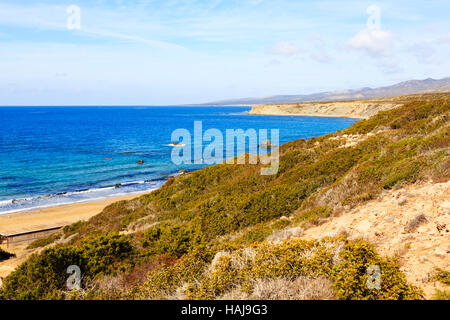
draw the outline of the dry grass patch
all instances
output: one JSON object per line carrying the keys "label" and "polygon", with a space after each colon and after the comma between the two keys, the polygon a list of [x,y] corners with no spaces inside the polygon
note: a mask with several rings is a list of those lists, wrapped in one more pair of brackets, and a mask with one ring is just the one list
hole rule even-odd
{"label": "dry grass patch", "polygon": [[255,279],[252,283],[253,291],[250,293],[244,291],[239,287],[232,290],[219,297],[218,300],[326,300],[337,299],[332,288],[332,282],[325,278],[319,278],[299,277],[295,279],[284,278],[274,279]]}
{"label": "dry grass patch", "polygon": [[413,232],[422,224],[427,222],[428,220],[424,214],[419,214],[408,223],[405,228],[405,231],[409,233],[412,232]]}

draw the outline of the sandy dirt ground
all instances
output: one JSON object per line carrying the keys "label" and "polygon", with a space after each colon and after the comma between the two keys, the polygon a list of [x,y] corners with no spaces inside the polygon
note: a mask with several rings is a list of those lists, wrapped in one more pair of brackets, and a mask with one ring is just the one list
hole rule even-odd
{"label": "sandy dirt ground", "polygon": [[443,183],[426,183],[407,186],[399,190],[386,192],[377,199],[363,204],[348,212],[344,213],[337,217],[331,217],[322,225],[305,230],[300,238],[313,239],[340,234],[347,234],[350,239],[361,238],[374,244],[381,255],[388,256],[399,255],[400,259],[401,270],[405,273],[409,282],[422,288],[427,298],[431,297],[436,289],[444,289],[443,285],[436,281],[430,281],[430,276],[434,273],[436,268],[450,270],[450,181]]}

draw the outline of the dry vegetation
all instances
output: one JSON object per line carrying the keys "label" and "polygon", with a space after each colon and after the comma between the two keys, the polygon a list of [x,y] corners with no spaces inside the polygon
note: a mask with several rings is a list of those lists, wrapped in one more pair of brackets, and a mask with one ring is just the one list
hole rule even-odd
{"label": "dry vegetation", "polygon": [[294,279],[285,278],[267,279],[257,279],[253,280],[251,285],[253,289],[252,293],[245,292],[239,287],[234,289],[218,298],[221,300],[332,300],[337,298],[333,290],[331,281],[325,278],[298,277]]}

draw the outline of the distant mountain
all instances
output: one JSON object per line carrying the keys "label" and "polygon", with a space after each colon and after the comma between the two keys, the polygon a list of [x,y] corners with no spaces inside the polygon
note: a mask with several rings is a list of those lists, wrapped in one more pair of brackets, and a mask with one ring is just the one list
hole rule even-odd
{"label": "distant mountain", "polygon": [[450,91],[450,77],[436,80],[431,78],[423,80],[413,80],[401,82],[390,86],[375,88],[370,88],[366,87],[357,89],[341,90],[302,95],[280,95],[258,98],[252,98],[232,99],[200,104],[199,105],[244,105],[290,103],[305,102],[323,101],[354,100],[389,97],[394,96],[410,94],[445,92]]}

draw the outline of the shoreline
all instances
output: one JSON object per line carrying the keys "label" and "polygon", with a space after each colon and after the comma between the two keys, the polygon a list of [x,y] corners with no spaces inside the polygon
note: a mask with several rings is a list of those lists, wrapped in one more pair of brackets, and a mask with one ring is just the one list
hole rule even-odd
{"label": "shoreline", "polygon": [[[48,194],[42,194],[31,196],[24,198],[15,198],[3,200],[0,201],[0,213],[0,217],[6,215],[20,213],[33,212],[56,207],[86,203],[91,202],[95,202],[132,195],[137,195],[151,192],[161,187],[167,180],[167,178],[162,178],[143,181],[138,181],[124,182],[114,185],[99,187],[93,187],[85,189],[52,193]],[[9,208],[5,208],[4,205],[19,202],[38,200],[52,199],[57,201],[36,203],[31,206],[26,207]],[[137,185],[144,186],[143,188],[133,190],[128,187]],[[180,173],[171,173],[168,177],[176,176]]]}
{"label": "shoreline", "polygon": [[249,111],[248,115],[263,116],[281,116],[302,117],[312,117],[333,118],[338,118],[355,119],[360,120],[368,118],[360,115],[342,115],[322,114],[306,114],[296,113],[294,114],[286,112],[278,112],[277,114],[261,113],[257,113],[257,111],[253,113],[249,113],[251,112]]}
{"label": "shoreline", "polygon": [[118,201],[130,200],[146,194],[153,192],[148,190],[147,192],[137,193],[95,201],[83,202],[44,208],[32,211],[8,213],[0,215],[0,233],[5,232],[3,233],[22,231],[28,231],[42,228],[47,225],[66,225],[74,223],[81,220],[86,220],[98,214],[107,206]]}

